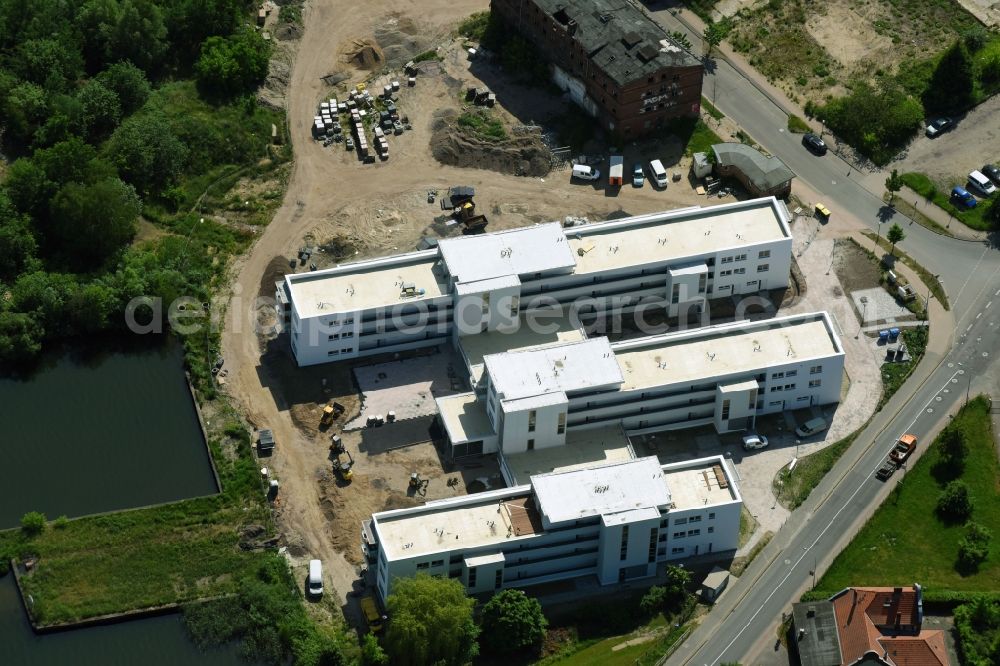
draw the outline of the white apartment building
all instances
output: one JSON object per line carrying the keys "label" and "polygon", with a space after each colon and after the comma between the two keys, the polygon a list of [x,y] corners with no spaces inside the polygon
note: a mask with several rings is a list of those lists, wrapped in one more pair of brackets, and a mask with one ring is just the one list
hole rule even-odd
{"label": "white apartment building", "polygon": [[721,455],[660,466],[655,456],[588,468],[533,476],[527,485],[427,503],[423,506],[377,513],[362,524],[362,549],[375,574],[377,593],[384,603],[395,580],[421,573],[459,579],[470,594],[491,593],[506,587],[525,587],[546,582],[593,576],[603,585],[654,576],[660,563],[715,552],[733,551],[737,548],[742,499],[728,463]]}
{"label": "white apartment building", "polygon": [[525,452],[573,445],[567,439],[576,432],[591,429],[619,428],[629,435],[713,424],[718,433],[753,429],[757,415],[839,402],[844,366],[844,351],[829,315],[824,312],[718,325],[612,343],[603,337],[549,344],[545,346],[486,355],[482,374],[473,392],[436,399],[453,457],[498,452],[505,477],[511,482],[518,474],[508,469],[505,459]]}
{"label": "white apartment building", "polygon": [[553,307],[585,317],[626,312],[650,306],[665,308],[670,316],[700,312],[705,301],[787,287],[792,245],[788,211],[782,202],[771,197],[701,208],[694,207],[568,228],[552,223],[481,235],[443,239],[435,249],[348,264],[321,271],[288,275],[275,287],[279,313],[289,329],[292,349],[300,366],[437,345],[484,333],[516,334],[526,314]]}

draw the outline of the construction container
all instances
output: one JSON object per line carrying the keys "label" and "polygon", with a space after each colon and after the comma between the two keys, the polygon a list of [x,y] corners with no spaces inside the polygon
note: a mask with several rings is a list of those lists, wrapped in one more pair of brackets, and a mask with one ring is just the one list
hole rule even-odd
{"label": "construction container", "polygon": [[623,183],[624,162],[622,156],[616,155],[611,155],[609,161],[609,185],[614,186],[621,186]]}
{"label": "construction container", "polygon": [[386,99],[387,98],[391,97],[393,90],[391,85],[385,85],[383,88],[383,95]]}
{"label": "construction container", "polygon": [[391,88],[393,92],[398,92],[400,89],[400,84],[398,80],[394,80],[391,84]]}
{"label": "construction container", "polygon": [[408,86],[410,87],[414,87],[416,83],[416,78],[414,77],[409,77],[408,80]]}
{"label": "construction container", "polygon": [[348,106],[346,102],[338,102],[337,108],[339,113],[346,113],[348,110]]}

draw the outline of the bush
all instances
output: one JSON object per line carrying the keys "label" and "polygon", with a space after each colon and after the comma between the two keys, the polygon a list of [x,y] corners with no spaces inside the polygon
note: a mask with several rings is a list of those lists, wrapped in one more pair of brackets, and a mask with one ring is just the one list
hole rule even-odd
{"label": "bush", "polygon": [[790,114],[787,121],[787,127],[790,132],[795,133],[806,133],[811,131],[810,127],[803,119],[796,115]]}
{"label": "bush", "polygon": [[58,529],[65,529],[69,524],[69,518],[65,515],[61,515],[55,519],[52,523],[53,528]]}
{"label": "bush", "polygon": [[493,596],[483,609],[481,619],[481,626],[484,645],[489,651],[496,654],[516,652],[539,647],[544,639],[548,622],[537,599],[527,596],[522,589],[506,589]]}
{"label": "bush", "polygon": [[471,615],[476,601],[467,597],[461,583],[452,579],[441,579],[421,574],[413,578],[399,579],[394,584],[394,589],[387,599],[387,607],[391,619],[385,637],[385,648],[393,664],[404,666],[418,666],[424,664],[465,664],[478,653],[477,638],[479,631]]}
{"label": "bush", "polygon": [[651,586],[640,600],[640,608],[643,613],[647,615],[653,615],[661,611],[665,605],[666,595],[666,588],[661,586]]}
{"label": "bush", "polygon": [[920,128],[923,117],[923,109],[918,101],[911,97],[896,83],[883,79],[877,89],[865,82],[855,82],[851,94],[845,97],[830,100],[826,105],[810,107],[812,111],[842,138],[878,165],[885,165],[907,144]]}
{"label": "bush", "polygon": [[938,515],[947,522],[959,523],[967,519],[972,513],[973,506],[968,487],[963,481],[950,481],[939,497],[936,508]]}
{"label": "bush", "polygon": [[21,521],[21,528],[24,534],[30,537],[36,536],[44,531],[47,522],[46,517],[42,512],[32,511],[23,515]]}
{"label": "bush", "polygon": [[202,44],[200,56],[195,66],[199,86],[203,94],[209,98],[220,98],[233,97],[253,91],[265,78],[268,71],[270,52],[270,44],[255,30],[247,28],[229,37],[210,37]]}
{"label": "bush", "polygon": [[975,571],[980,563],[986,560],[989,554],[989,548],[992,534],[989,529],[977,523],[970,521],[967,525],[967,534],[959,541],[958,563],[959,567],[966,570]]}

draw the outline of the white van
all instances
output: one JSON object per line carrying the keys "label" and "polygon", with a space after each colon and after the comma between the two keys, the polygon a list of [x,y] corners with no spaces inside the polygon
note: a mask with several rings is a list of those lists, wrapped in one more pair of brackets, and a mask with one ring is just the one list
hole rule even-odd
{"label": "white van", "polygon": [[662,189],[667,187],[668,180],[667,177],[667,173],[660,160],[659,159],[650,161],[648,167],[650,176],[650,180],[654,182],[656,186]]}
{"label": "white van", "polygon": [[977,170],[975,170],[969,173],[968,179],[970,187],[975,190],[986,196],[990,196],[998,191],[996,187],[984,174]]}
{"label": "white van", "polygon": [[594,181],[600,178],[600,171],[587,165],[577,164],[573,166],[572,173],[573,178],[590,181]]}
{"label": "white van", "polygon": [[309,561],[309,573],[307,581],[307,591],[310,596],[317,597],[323,595],[322,565],[321,560],[314,559]]}
{"label": "white van", "polygon": [[827,427],[826,421],[821,416],[810,420],[795,430],[795,434],[799,437],[807,437],[816,434]]}

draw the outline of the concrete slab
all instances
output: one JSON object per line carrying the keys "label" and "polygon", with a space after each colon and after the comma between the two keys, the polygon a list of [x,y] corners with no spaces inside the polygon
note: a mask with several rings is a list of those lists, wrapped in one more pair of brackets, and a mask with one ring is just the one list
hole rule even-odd
{"label": "concrete slab", "polygon": [[858,312],[864,315],[864,325],[883,323],[887,326],[895,325],[896,322],[907,321],[916,319],[915,315],[902,305],[881,286],[868,289],[858,290],[851,293],[851,298]]}

